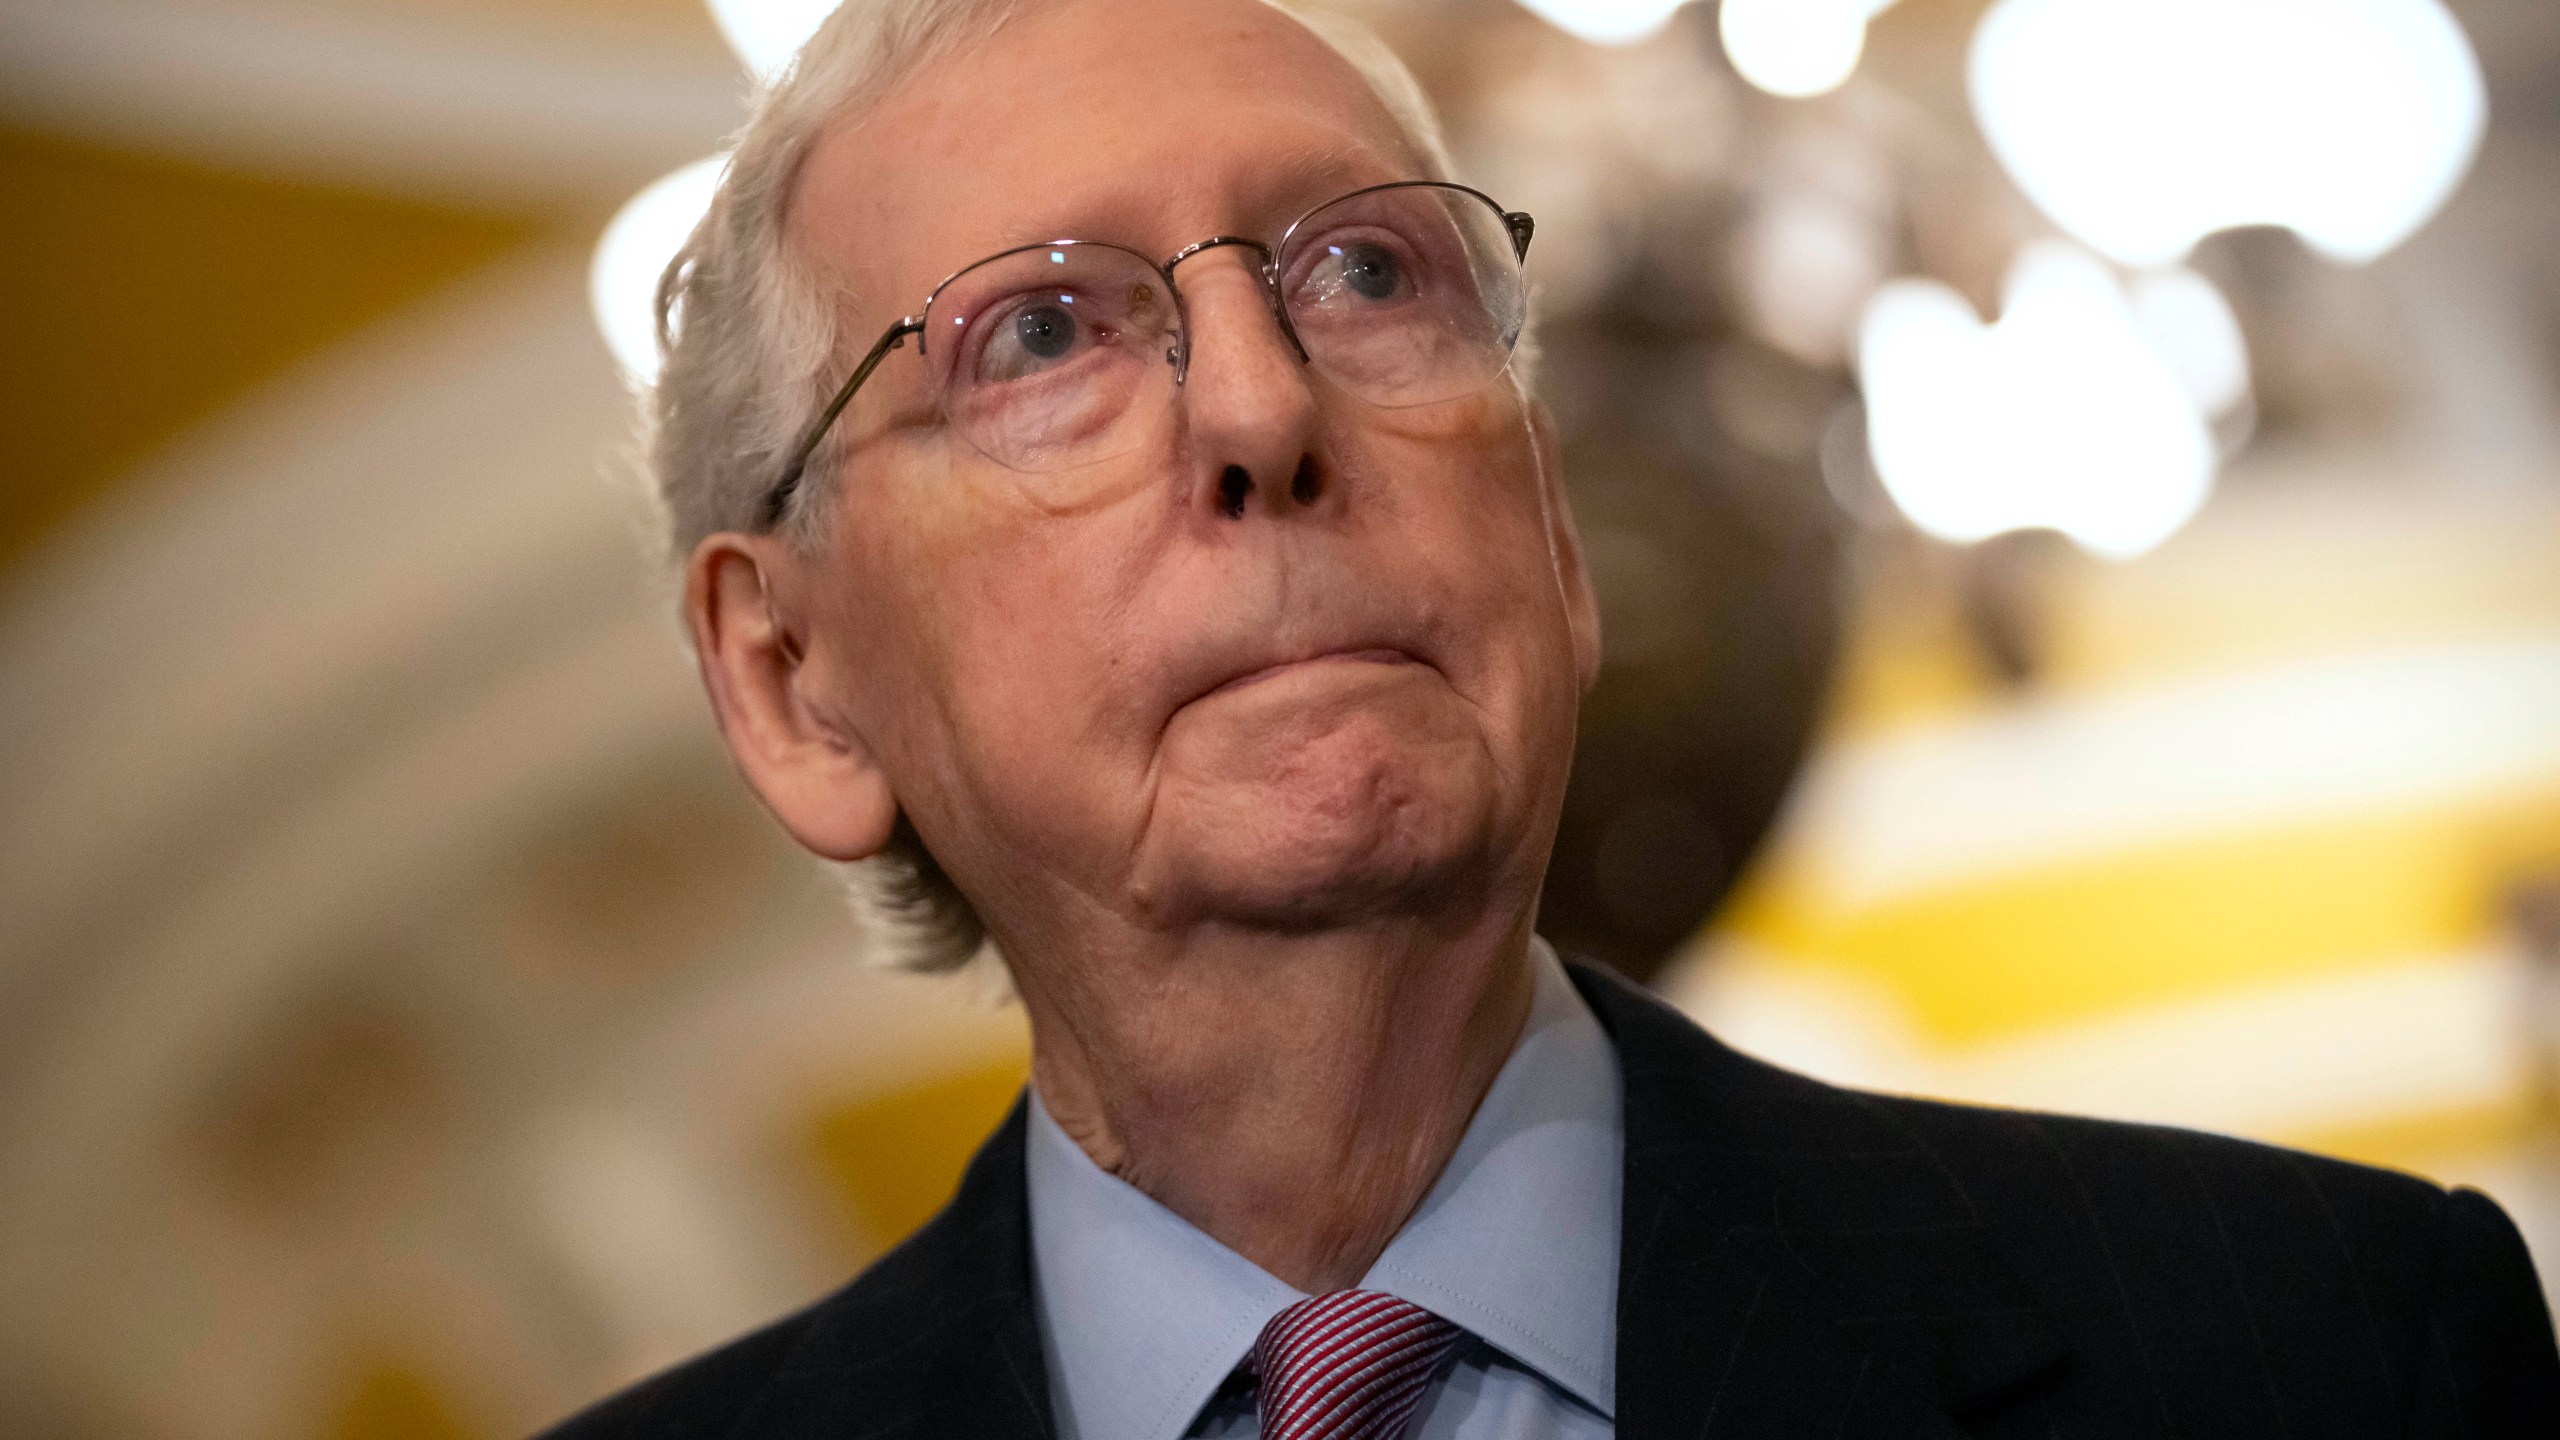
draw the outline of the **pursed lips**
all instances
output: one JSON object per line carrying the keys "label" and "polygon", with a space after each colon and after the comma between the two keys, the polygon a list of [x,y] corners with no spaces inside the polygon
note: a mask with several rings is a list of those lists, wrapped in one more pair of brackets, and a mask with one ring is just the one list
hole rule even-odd
{"label": "pursed lips", "polygon": [[1202,698],[1243,688],[1294,669],[1315,665],[1342,663],[1401,665],[1422,663],[1414,656],[1401,649],[1389,647],[1362,648],[1321,652],[1275,663],[1236,676],[1203,693]]}

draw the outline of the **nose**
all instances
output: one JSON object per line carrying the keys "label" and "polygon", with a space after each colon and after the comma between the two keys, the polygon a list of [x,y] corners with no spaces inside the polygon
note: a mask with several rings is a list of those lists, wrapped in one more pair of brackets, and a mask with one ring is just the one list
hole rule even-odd
{"label": "nose", "polygon": [[1200,509],[1233,522],[1258,512],[1274,515],[1307,511],[1319,505],[1332,486],[1317,447],[1317,402],[1305,364],[1278,317],[1256,267],[1262,256],[1254,247],[1234,243],[1185,257],[1183,283],[1190,347],[1182,402],[1188,439],[1186,484]]}

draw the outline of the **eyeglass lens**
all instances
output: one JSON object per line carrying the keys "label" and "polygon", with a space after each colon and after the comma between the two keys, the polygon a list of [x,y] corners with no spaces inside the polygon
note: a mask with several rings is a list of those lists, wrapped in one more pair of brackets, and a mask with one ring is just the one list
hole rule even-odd
{"label": "eyeglass lens", "polygon": [[[1159,432],[1186,360],[1185,318],[1161,269],[1137,253],[1104,243],[1064,243],[1007,253],[964,270],[937,293],[925,314],[924,350],[953,430],[1003,467],[1030,472],[1070,469],[1128,452]],[[1310,365],[1336,387],[1371,404],[1401,408],[1446,401],[1474,392],[1500,373],[1522,326],[1527,301],[1516,249],[1500,212],[1471,192],[1432,184],[1355,193],[1313,212],[1292,228],[1272,262],[1280,305]]]}

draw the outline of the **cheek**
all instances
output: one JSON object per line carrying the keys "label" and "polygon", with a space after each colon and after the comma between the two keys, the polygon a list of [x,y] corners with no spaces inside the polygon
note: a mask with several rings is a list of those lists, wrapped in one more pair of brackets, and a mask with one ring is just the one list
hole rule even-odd
{"label": "cheek", "polygon": [[1544,489],[1527,417],[1508,387],[1498,385],[1467,399],[1406,410],[1361,409],[1342,415],[1343,426],[1329,437],[1361,480],[1354,503],[1373,507],[1420,538],[1472,544],[1501,542],[1507,549],[1482,552],[1489,564],[1516,551],[1542,569],[1546,564],[1541,497]]}
{"label": "cheek", "polygon": [[1563,679],[1571,684],[1570,631],[1544,499],[1545,485],[1515,406],[1487,403],[1459,412],[1460,423],[1380,425],[1367,437],[1361,469],[1378,479],[1369,487],[1376,542],[1398,551],[1397,566],[1422,568],[1443,600],[1452,655],[1467,655],[1520,681],[1524,667],[1535,671],[1561,659]]}
{"label": "cheek", "polygon": [[1114,702],[1134,664],[1125,640],[1127,567],[1094,563],[1128,544],[1087,533],[1104,522],[1094,518],[1025,517],[984,499],[945,506],[936,523],[915,525],[892,565],[911,581],[897,601],[910,637],[904,670],[892,670],[913,692],[902,700],[910,760],[936,785],[969,791],[975,804],[1013,813],[1014,820],[1040,823],[1030,812],[1067,804],[1091,810],[1106,803],[1095,782],[1117,752],[1129,749],[1127,706]]}
{"label": "cheek", "polygon": [[1114,658],[1113,598],[1097,590],[1089,570],[1063,563],[1055,552],[993,557],[947,571],[957,590],[945,597],[938,641],[950,658],[954,723],[1019,736],[1031,729],[1068,734],[1091,722],[1118,666]]}

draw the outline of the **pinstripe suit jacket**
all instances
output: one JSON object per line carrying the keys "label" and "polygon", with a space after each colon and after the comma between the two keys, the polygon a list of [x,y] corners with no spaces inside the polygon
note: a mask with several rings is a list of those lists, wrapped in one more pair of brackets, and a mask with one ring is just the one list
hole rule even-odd
{"label": "pinstripe suit jacket", "polygon": [[[1625,1204],[1619,1303],[1618,1433],[1629,1440],[1681,1437],[2295,1437],[2560,1437],[2560,1358],[2529,1258],[2506,1216],[2484,1197],[2362,1167],[2187,1132],[1876,1097],[1827,1086],[1737,1055],[1640,990],[1576,966],[1573,979],[1619,1047],[1626,1093]],[[940,1217],[844,1289],[791,1318],[627,1390],[551,1432],[551,1440],[1028,1440],[1053,1433],[1032,1297],[1021,1107],[1016,1106]]]}

